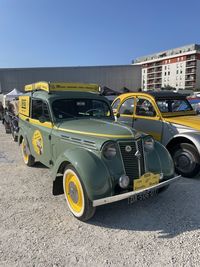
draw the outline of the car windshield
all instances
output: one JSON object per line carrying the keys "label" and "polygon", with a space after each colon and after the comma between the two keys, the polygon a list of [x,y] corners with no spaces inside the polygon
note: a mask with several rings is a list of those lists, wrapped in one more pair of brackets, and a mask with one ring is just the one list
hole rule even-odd
{"label": "car windshield", "polygon": [[92,118],[90,117],[96,118],[100,118],[100,119],[104,118],[113,119],[113,116],[109,105],[105,102],[100,100],[92,99],[58,99],[60,100],[55,100],[52,104],[52,108],[54,115],[56,119],[60,119],[81,118],[86,118],[84,117]]}
{"label": "car windshield", "polygon": [[185,99],[165,99],[163,100],[158,100],[156,101],[159,109],[161,113],[175,112],[188,111],[192,111],[193,109],[189,102]]}

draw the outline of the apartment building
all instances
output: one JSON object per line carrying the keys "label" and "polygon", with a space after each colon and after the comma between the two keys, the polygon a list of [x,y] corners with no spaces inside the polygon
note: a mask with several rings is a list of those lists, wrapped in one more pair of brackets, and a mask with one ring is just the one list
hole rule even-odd
{"label": "apartment building", "polygon": [[156,89],[164,88],[169,86],[173,87],[177,89],[200,89],[200,45],[194,44],[173,49],[150,55],[138,58],[134,62],[134,64],[142,66],[142,75],[141,86],[143,90]]}

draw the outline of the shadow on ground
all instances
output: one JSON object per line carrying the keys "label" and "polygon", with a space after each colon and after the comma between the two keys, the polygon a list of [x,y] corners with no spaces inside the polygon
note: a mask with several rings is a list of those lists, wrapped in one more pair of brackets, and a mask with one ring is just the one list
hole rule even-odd
{"label": "shadow on ground", "polygon": [[[87,224],[89,224],[107,228],[137,231],[159,231],[159,237],[167,238],[176,236],[184,232],[196,230],[200,228],[200,201],[199,197],[200,193],[200,179],[190,179],[182,178],[181,180],[173,184],[165,191],[155,196],[148,199],[130,204],[128,200],[113,203],[97,207],[96,214]],[[63,194],[62,176],[58,176],[53,186],[53,194],[58,195]]]}
{"label": "shadow on ground", "polygon": [[115,229],[122,229],[136,231],[159,231],[159,237],[167,238],[176,236],[184,232],[196,230],[200,228],[200,207],[199,203],[200,201],[199,197],[200,193],[200,179],[194,180],[185,179],[170,186],[168,190],[158,195],[146,200],[136,202],[130,205],[127,200],[98,207],[96,214],[89,223],[93,225]]}

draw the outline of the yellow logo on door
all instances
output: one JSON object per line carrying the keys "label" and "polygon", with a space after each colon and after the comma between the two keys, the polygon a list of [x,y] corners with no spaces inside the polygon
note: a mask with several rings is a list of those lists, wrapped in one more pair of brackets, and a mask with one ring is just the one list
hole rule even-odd
{"label": "yellow logo on door", "polygon": [[43,152],[43,139],[42,135],[39,130],[35,130],[37,131],[34,131],[32,139],[32,144],[35,151],[38,155],[41,155]]}

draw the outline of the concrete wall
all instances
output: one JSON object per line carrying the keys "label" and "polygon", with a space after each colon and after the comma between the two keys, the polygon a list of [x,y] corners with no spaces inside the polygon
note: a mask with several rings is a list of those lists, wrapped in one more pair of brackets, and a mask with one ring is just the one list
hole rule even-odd
{"label": "concrete wall", "polygon": [[4,94],[10,91],[14,88],[23,91],[24,85],[32,83],[39,81],[56,81],[92,83],[96,83],[101,86],[105,86],[115,90],[119,90],[124,87],[126,87],[133,91],[137,91],[141,86],[141,66],[129,65],[121,65],[117,66],[108,66],[86,67],[69,67],[35,68],[22,68],[4,69],[0,69],[0,88]]}

